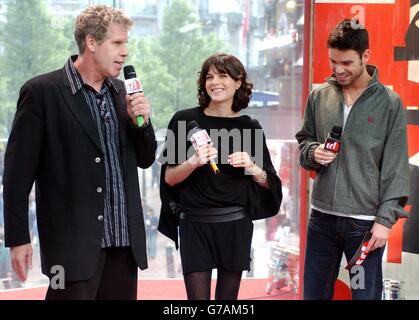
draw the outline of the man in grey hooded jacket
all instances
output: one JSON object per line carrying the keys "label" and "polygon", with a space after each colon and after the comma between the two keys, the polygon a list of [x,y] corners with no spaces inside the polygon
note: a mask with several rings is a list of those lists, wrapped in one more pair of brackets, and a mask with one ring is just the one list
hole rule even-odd
{"label": "man in grey hooded jacket", "polygon": [[[313,91],[308,98],[302,128],[296,135],[301,153],[300,162],[303,167],[317,172],[311,200],[312,208],[308,226],[304,276],[304,299],[332,299],[334,284],[338,274],[343,252],[349,262],[367,235],[371,237],[366,250],[369,254],[360,267],[349,273],[352,279],[356,274],[359,281],[352,282],[352,299],[381,299],[382,285],[382,256],[391,228],[396,222],[398,218],[407,216],[403,208],[406,203],[409,191],[406,123],[402,103],[397,93],[379,83],[377,67],[367,64],[370,57],[367,29],[351,20],[344,20],[335,27],[328,38],[329,59],[333,75],[327,79],[326,83]],[[343,128],[339,152],[333,152],[325,149],[324,140],[335,125]]]}

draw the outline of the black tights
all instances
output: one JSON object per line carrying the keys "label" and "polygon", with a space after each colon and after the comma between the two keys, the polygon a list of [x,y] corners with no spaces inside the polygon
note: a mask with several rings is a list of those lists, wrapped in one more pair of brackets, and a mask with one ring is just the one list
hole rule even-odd
{"label": "black tights", "polygon": [[[212,271],[191,272],[184,275],[185,284],[188,300],[210,300],[211,286],[211,277]],[[242,273],[241,271],[229,271],[222,269],[218,269],[217,280],[215,295],[215,300],[237,300],[238,293],[240,285]]]}

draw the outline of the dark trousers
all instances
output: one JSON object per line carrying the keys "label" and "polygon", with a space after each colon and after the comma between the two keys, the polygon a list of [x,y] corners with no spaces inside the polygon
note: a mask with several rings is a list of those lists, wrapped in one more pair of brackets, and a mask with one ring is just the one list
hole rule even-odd
{"label": "dark trousers", "polygon": [[[327,300],[333,298],[334,288],[335,282],[338,276],[343,252],[348,262],[361,244],[364,236],[372,227],[375,222],[336,216],[320,212],[316,210],[312,210],[308,226],[306,251],[304,273],[304,299],[309,300]],[[352,295],[352,299],[357,300],[380,300],[382,295],[382,256],[384,251],[384,247],[370,252],[362,264],[362,268],[363,274],[357,269],[350,270],[350,278],[354,280],[351,286]]]}
{"label": "dark trousers", "polygon": [[65,289],[53,289],[50,284],[46,296],[46,300],[137,300],[137,266],[132,253],[131,247],[119,247],[117,248],[106,248],[101,250],[98,266],[94,274],[91,279],[80,281],[65,281]]}

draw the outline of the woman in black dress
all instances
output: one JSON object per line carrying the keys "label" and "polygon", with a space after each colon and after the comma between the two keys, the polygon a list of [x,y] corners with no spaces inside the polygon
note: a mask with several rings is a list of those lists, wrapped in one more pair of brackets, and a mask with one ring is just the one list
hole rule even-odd
{"label": "woman in black dress", "polygon": [[[252,220],[270,217],[277,213],[282,199],[281,183],[273,167],[266,144],[262,128],[258,122],[246,115],[241,115],[240,111],[248,106],[253,85],[248,81],[246,72],[242,64],[235,56],[219,53],[206,59],[202,66],[198,81],[198,93],[199,107],[177,111],[169,123],[165,149],[160,158],[162,165],[160,194],[162,202],[159,231],[173,240],[178,248],[178,230],[179,232],[181,260],[188,300],[210,299],[211,277],[212,269],[217,268],[217,280],[215,300],[236,300],[243,270],[250,270],[250,260],[253,225]],[[197,131],[197,123],[200,129],[205,129],[211,137],[212,142],[193,147],[190,141],[190,136]],[[210,161],[217,163],[220,174],[216,174],[209,164]]]}

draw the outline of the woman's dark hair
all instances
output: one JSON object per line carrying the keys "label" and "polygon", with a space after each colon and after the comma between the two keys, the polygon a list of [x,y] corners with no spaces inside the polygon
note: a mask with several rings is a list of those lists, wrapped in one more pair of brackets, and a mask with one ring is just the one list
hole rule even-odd
{"label": "woman's dark hair", "polygon": [[247,107],[251,98],[253,84],[247,80],[247,74],[243,65],[235,56],[222,53],[216,53],[205,60],[203,64],[197,81],[198,89],[197,97],[200,105],[203,109],[207,108],[211,100],[205,88],[207,74],[212,66],[220,73],[228,74],[233,80],[241,80],[241,85],[235,92],[232,109],[234,112],[238,112],[243,109],[247,108]]}
{"label": "woman's dark hair", "polygon": [[348,19],[345,19],[336,26],[333,30],[329,36],[327,43],[327,47],[340,50],[355,50],[359,55],[361,59],[363,54],[369,47],[369,40],[368,33],[364,26],[360,24],[357,20],[353,21]]}

